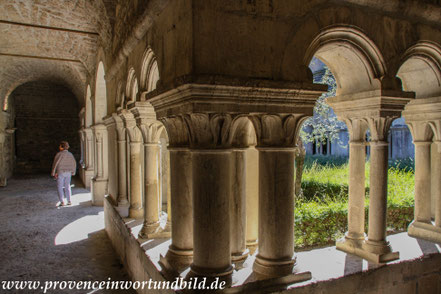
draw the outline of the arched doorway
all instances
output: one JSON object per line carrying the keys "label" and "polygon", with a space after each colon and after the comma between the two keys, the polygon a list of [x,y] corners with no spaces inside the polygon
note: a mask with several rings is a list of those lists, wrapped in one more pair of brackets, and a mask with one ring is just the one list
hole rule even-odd
{"label": "arched doorway", "polygon": [[14,174],[50,173],[52,162],[55,155],[58,151],[59,142],[63,140],[67,140],[71,146],[70,150],[78,160],[80,157],[80,142],[78,136],[78,130],[80,126],[78,101],[72,92],[63,85],[53,83],[45,81],[27,82],[15,89],[11,94],[12,112],[15,119],[15,161]]}

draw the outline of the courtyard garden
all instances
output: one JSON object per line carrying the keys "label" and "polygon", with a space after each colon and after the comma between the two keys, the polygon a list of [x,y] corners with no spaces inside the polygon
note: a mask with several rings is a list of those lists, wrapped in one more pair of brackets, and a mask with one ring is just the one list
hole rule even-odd
{"label": "courtyard garden", "polygon": [[[347,158],[318,156],[306,156],[300,194],[296,197],[295,212],[295,234],[296,250],[335,244],[336,240],[342,237],[347,229],[348,195],[348,174],[349,168]],[[389,161],[388,180],[388,193],[387,230],[388,234],[406,231],[407,227],[413,219],[414,205],[414,165],[412,159]],[[367,161],[365,172],[366,177],[365,220],[366,233],[368,226],[369,196],[369,161]]]}

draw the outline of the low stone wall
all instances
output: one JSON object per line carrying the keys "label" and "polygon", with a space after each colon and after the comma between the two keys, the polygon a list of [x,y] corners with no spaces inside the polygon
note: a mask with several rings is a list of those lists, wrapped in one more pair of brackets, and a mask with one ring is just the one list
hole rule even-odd
{"label": "low stone wall", "polygon": [[[136,221],[128,219],[124,220],[114,206],[113,201],[110,197],[106,197],[104,201],[105,229],[110,239],[115,250],[119,256],[127,271],[133,281],[147,281],[150,279],[153,281],[166,281],[158,269],[147,256],[142,244],[138,240],[132,233],[131,227]],[[138,290],[138,293],[146,294],[157,293],[174,293],[174,291],[169,290],[147,289],[147,287],[143,290]]]}
{"label": "low stone wall", "polygon": [[[295,283],[301,275],[293,275],[271,280],[257,280],[252,271],[255,255],[249,256],[240,270],[235,270],[233,274],[233,287],[225,290],[224,293],[280,293],[309,294],[313,293],[328,294],[395,294],[441,294],[441,247],[433,243],[409,237],[406,232],[387,237],[393,249],[400,252],[400,259],[385,265],[376,265],[338,250],[334,247],[329,247],[296,253],[297,260],[296,273],[311,273],[312,279],[299,283]],[[113,246],[127,270],[133,281],[166,281],[160,270],[159,260],[167,251],[170,239],[156,239],[144,240],[136,238],[143,221],[120,217],[126,208],[115,207],[111,197],[106,197],[104,202],[105,222],[105,227]],[[145,290],[137,293],[175,293],[170,290]]]}

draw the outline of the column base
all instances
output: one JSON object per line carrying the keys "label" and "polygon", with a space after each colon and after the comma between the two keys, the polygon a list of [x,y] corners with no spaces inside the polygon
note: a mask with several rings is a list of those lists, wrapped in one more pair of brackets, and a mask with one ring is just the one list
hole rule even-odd
{"label": "column base", "polygon": [[425,223],[414,221],[409,225],[408,230],[408,235],[412,237],[427,240],[432,242],[441,244],[441,228],[437,227],[430,223]]}
{"label": "column base", "polygon": [[357,237],[354,238],[349,236],[348,232],[347,232],[344,237],[336,241],[336,248],[339,250],[349,253],[354,254],[355,250],[355,248],[361,248],[363,243],[365,239],[365,235]]}
{"label": "column base", "polygon": [[269,278],[275,277],[279,277],[293,274],[293,270],[295,263],[296,259],[295,258],[287,260],[273,260],[267,259],[257,255],[255,261],[253,265],[253,271],[258,274],[265,276]]}
{"label": "column base", "polygon": [[249,255],[249,251],[247,248],[244,252],[240,253],[232,253],[231,256],[231,260],[234,265],[236,270],[243,268],[243,264],[248,257]]}
{"label": "column base", "polygon": [[206,283],[209,284],[216,280],[216,278],[219,278],[219,281],[225,281],[225,285],[226,287],[230,287],[232,283],[232,278],[233,268],[234,267],[230,266],[226,268],[218,269],[206,268],[202,268],[198,267],[193,264],[192,263],[191,268],[185,279],[187,280],[191,278],[195,278],[198,277],[203,278],[207,278],[207,279]]}
{"label": "column base", "polygon": [[394,260],[399,259],[399,252],[392,252],[391,248],[388,242],[375,242],[367,240],[351,239],[346,237],[340,240],[335,244],[337,249],[347,253],[355,255],[375,264],[379,264],[389,262]]}
{"label": "column base", "polygon": [[249,254],[252,255],[253,255],[255,251],[256,251],[258,247],[258,243],[257,240],[247,240],[246,242],[246,246],[249,251]]}
{"label": "column base", "polygon": [[94,175],[94,171],[92,170],[82,170],[80,173],[81,179],[86,189],[90,189],[91,187],[91,181]]}
{"label": "column base", "polygon": [[107,185],[108,181],[104,179],[92,179],[91,182],[92,205],[97,206],[103,206],[104,200],[104,196],[106,195],[107,191]]}
{"label": "column base", "polygon": [[145,221],[140,232],[139,233],[139,237],[143,239],[162,238],[170,238],[171,236],[171,232],[167,232],[163,230],[160,226],[159,222],[155,223],[147,224]]}
{"label": "column base", "polygon": [[121,206],[124,207],[129,205],[129,200],[128,202],[127,198],[124,198],[120,196],[118,196],[118,201],[117,206]]}
{"label": "column base", "polygon": [[144,217],[144,209],[141,207],[134,206],[130,206],[129,208],[129,212],[128,216],[129,218],[138,219],[143,219]]}
{"label": "column base", "polygon": [[169,276],[174,277],[179,276],[179,273],[186,269],[186,268],[190,266],[193,261],[193,250],[183,250],[175,248],[173,245],[170,245],[165,257],[161,256],[159,263],[160,263],[164,271]]}

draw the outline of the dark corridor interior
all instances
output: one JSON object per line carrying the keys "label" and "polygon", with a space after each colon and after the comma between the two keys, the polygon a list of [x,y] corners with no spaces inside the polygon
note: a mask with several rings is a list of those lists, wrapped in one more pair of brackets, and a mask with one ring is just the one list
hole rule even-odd
{"label": "dark corridor interior", "polygon": [[11,96],[12,107],[11,111],[15,127],[15,157],[14,174],[23,174],[50,173],[53,158],[58,151],[59,142],[66,139],[71,146],[69,151],[73,153],[78,162],[80,155],[80,143],[78,131],[80,126],[79,116],[78,118],[79,108],[77,100],[73,93],[67,88],[61,85],[45,81],[38,81],[24,84],[15,89]]}

